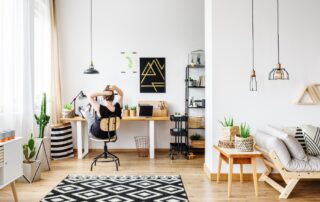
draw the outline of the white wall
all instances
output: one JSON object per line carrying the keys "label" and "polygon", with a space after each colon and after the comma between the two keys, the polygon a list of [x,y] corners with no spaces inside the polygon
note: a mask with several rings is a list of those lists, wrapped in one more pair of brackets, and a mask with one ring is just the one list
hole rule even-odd
{"label": "white wall", "polygon": [[[276,33],[276,1],[264,0],[255,1],[256,65],[258,84],[258,92],[249,92],[248,88],[251,63],[251,0],[214,0],[210,11],[213,11],[213,41],[209,42],[214,52],[207,56],[207,62],[212,61],[212,71],[207,72],[207,80],[212,80],[212,88],[213,96],[207,96],[208,109],[212,111],[207,113],[208,124],[212,124],[213,128],[207,128],[206,138],[213,141],[209,145],[217,143],[221,130],[218,120],[230,115],[234,117],[237,122],[248,122],[254,131],[270,123],[285,126],[296,126],[302,124],[312,124],[319,125],[319,106],[299,106],[294,104],[305,85],[320,82],[320,25],[318,21],[320,17],[320,0],[280,0],[280,31],[281,61],[283,65],[289,72],[291,77],[289,81],[268,81],[268,72],[277,64]],[[206,165],[215,173],[217,159],[216,152],[206,154]]]}
{"label": "white wall", "polygon": [[[100,91],[108,84],[116,84],[125,91],[124,103],[131,105],[135,104],[139,100],[165,100],[169,103],[171,112],[184,112],[184,86],[185,68],[189,52],[196,49],[204,49],[204,2],[200,0],[118,0],[114,1],[98,0],[93,0],[93,57],[96,68],[100,71],[100,75],[84,75],[83,71],[89,66],[90,58],[90,34],[89,30],[90,22],[90,0],[57,0],[57,7],[62,75],[62,91],[63,103],[69,102],[80,90],[88,91]],[[166,57],[166,94],[139,94],[139,74],[120,74],[120,51],[137,51],[139,57]],[[141,122],[132,123],[123,122],[119,134],[119,141],[113,146],[117,148],[135,148],[133,136],[140,135],[147,135],[147,123]],[[156,148],[168,148],[170,139],[169,130],[170,122],[158,122],[156,126]]]}

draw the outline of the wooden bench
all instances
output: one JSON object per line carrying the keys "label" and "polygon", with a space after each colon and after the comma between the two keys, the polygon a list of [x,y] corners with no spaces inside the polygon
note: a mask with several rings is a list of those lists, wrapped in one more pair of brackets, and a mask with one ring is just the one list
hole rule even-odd
{"label": "wooden bench", "polygon": [[[279,198],[282,199],[287,199],[294,188],[301,178],[302,179],[320,179],[320,172],[295,172],[287,171],[274,151],[270,152],[269,152],[258,146],[254,147],[263,154],[263,160],[266,170],[260,177],[259,180],[267,183],[273,187],[275,189],[280,192],[280,194]],[[278,170],[281,176],[286,184],[286,186],[281,185],[270,177],[270,173],[271,175],[272,169],[274,169]]]}

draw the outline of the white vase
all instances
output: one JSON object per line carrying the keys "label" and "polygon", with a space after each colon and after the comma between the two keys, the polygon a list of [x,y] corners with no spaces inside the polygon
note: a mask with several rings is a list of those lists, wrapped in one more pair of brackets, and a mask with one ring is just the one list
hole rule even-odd
{"label": "white vase", "polygon": [[[36,160],[38,161],[33,161],[30,163],[23,163],[23,173],[24,175],[29,181],[30,182],[34,182],[40,180],[41,176],[41,174],[40,167],[38,171],[37,170],[40,164],[41,164],[40,160]],[[21,182],[28,182],[25,178],[24,177],[20,177],[18,181]]]}
{"label": "white vase", "polygon": [[[47,158],[50,165],[51,157],[51,149],[50,138],[46,137],[43,138],[34,138],[35,142],[36,150],[37,151],[36,154],[39,152],[39,154],[37,160],[40,160],[41,162],[40,172],[41,171],[48,171],[49,169],[48,162],[47,164]],[[46,158],[43,146],[45,146],[47,156],[48,157]],[[44,145],[41,146],[41,148],[40,148],[41,140],[43,140]],[[40,149],[40,152],[39,150]]]}

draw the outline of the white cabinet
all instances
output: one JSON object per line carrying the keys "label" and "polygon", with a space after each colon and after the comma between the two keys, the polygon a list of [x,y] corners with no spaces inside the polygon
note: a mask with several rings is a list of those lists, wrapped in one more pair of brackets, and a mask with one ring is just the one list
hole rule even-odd
{"label": "white cabinet", "polygon": [[6,186],[23,175],[23,167],[22,163],[23,163],[22,142],[22,138],[18,137],[16,137],[16,138],[7,142],[1,143],[0,144],[0,189]]}

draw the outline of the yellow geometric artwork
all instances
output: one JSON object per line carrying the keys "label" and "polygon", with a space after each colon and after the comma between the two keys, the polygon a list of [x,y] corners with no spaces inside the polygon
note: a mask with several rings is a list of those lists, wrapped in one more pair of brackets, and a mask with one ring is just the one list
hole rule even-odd
{"label": "yellow geometric artwork", "polygon": [[140,92],[143,93],[164,93],[166,92],[165,71],[165,58],[140,58]]}

